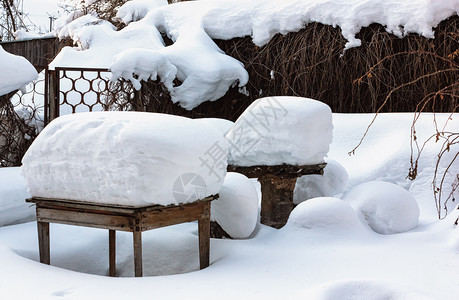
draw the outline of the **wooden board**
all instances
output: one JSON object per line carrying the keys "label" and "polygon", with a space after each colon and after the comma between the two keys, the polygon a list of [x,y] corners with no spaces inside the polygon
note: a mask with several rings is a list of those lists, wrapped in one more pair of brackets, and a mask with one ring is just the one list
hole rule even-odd
{"label": "wooden board", "polygon": [[326,163],[321,164],[307,165],[286,165],[288,164],[269,166],[247,166],[249,167],[241,166],[229,165],[226,169],[230,172],[237,172],[245,175],[250,178],[258,178],[267,175],[275,175],[281,178],[286,178],[299,177],[303,175],[308,175],[315,174],[322,175],[325,167]]}

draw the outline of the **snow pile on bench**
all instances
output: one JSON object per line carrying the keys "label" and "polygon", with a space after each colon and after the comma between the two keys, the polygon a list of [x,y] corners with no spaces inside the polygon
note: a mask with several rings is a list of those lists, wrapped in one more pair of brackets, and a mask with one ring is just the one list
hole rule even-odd
{"label": "snow pile on bench", "polygon": [[269,97],[258,99],[251,104],[238,119],[232,129],[227,133],[226,137],[230,144],[228,161],[230,165],[245,166],[290,164],[292,165],[309,165],[322,163],[329,150],[329,146],[332,140],[332,112],[328,105],[318,101],[306,98],[282,96],[280,97]]}
{"label": "snow pile on bench", "polygon": [[187,118],[163,114],[132,112],[93,112],[68,115],[59,118],[50,123],[37,138],[24,156],[22,169],[30,194],[34,197],[58,198],[118,205],[139,206],[155,204],[165,205],[191,202],[218,193],[224,180],[227,164],[227,143],[221,133],[213,127]]}

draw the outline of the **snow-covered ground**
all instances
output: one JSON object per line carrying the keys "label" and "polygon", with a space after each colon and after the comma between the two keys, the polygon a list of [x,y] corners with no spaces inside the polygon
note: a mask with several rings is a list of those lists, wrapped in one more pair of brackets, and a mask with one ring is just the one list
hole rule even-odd
{"label": "snow-covered ground", "polygon": [[[51,266],[39,263],[36,223],[27,221],[34,217],[34,209],[23,201],[28,195],[19,168],[0,168],[0,299],[124,299],[128,298],[197,299],[457,299],[459,288],[457,273],[459,266],[459,229],[454,224],[459,214],[454,202],[448,202],[449,215],[444,220],[438,220],[431,184],[440,145],[430,142],[424,150],[415,182],[407,179],[410,154],[410,130],[413,114],[379,114],[363,143],[352,156],[347,155],[358,143],[373,114],[333,114],[333,138],[327,160],[331,162],[324,177],[312,177],[311,181],[324,197],[309,199],[307,180],[298,185],[295,202],[299,204],[284,228],[277,230],[258,224],[249,239],[211,240],[211,266],[199,271],[196,223],[188,223],[149,231],[143,234],[144,278],[133,278],[132,236],[119,231],[117,238],[117,267],[120,278],[108,278],[108,235],[106,230],[51,224]],[[122,75],[133,81],[159,77],[184,107],[191,108],[206,100],[214,101],[238,80],[242,87],[248,80],[242,64],[221,52],[210,38],[228,39],[251,34],[255,44],[262,46],[275,34],[296,31],[314,21],[340,27],[350,47],[360,45],[355,36],[363,26],[376,22],[386,26],[387,30],[399,35],[414,32],[430,37],[440,21],[459,12],[459,0],[415,0],[411,1],[381,0],[295,0],[280,2],[274,0],[192,1],[167,6],[164,0],[151,1],[139,0],[127,5],[118,15],[128,26],[120,31],[93,16],[82,16],[74,21],[70,18],[59,24],[59,36],[69,35],[81,43],[79,48],[66,48],[53,64],[60,65],[88,63],[90,67],[111,67],[115,77]],[[432,114],[423,114],[416,127],[418,140],[422,142],[434,133]],[[458,151],[457,143],[446,155],[439,168],[441,173]],[[223,191],[236,194],[240,181],[233,176]],[[459,170],[457,160],[451,167],[445,186],[449,187]],[[453,114],[448,129],[457,133],[459,115]],[[165,48],[160,32],[167,34],[175,44]],[[444,123],[449,114],[436,115],[438,124]],[[245,181],[245,195],[255,195]],[[239,228],[235,235],[247,235],[246,228]],[[174,78],[179,79],[183,85],[173,86]],[[252,211],[254,201],[244,206]],[[253,218],[247,217],[245,222],[253,224]],[[403,197],[401,204],[397,206],[397,197]],[[233,216],[242,216],[236,211],[230,211]],[[253,184],[260,195],[259,184]]]}
{"label": "snow-covered ground", "polygon": [[[0,227],[0,295],[6,299],[103,299],[125,299],[129,297],[172,299],[414,299],[457,299],[459,284],[456,273],[459,267],[459,228],[453,224],[459,213],[451,202],[449,216],[443,220],[437,220],[431,184],[438,145],[434,143],[428,144],[420,163],[418,178],[413,182],[406,179],[409,163],[409,135],[413,115],[408,113],[380,114],[364,142],[352,157],[347,154],[358,142],[373,115],[369,114],[333,114],[333,139],[328,157],[343,165],[350,177],[343,197],[356,186],[367,181],[382,180],[402,186],[414,197],[420,209],[419,225],[411,230],[396,234],[379,234],[370,229],[350,203],[335,197],[316,198],[303,202],[294,210],[288,224],[279,231],[259,224],[250,238],[237,240],[211,240],[211,266],[199,271],[197,248],[197,223],[188,223],[145,232],[143,236],[145,278],[133,278],[132,236],[119,231],[117,243],[117,267],[120,278],[108,278],[108,234],[106,230],[51,224],[51,266],[39,264],[37,235],[35,222]],[[10,218],[24,219],[24,209],[31,216],[34,212],[33,207],[28,208],[23,199],[26,195],[24,183],[18,176],[18,168],[1,168],[0,209],[7,208]],[[421,141],[433,133],[432,114],[423,114],[417,125],[418,136]],[[359,197],[386,193],[372,187],[359,193]],[[459,129],[459,114],[453,114],[449,129]],[[448,114],[437,115],[437,122],[445,122]],[[451,158],[458,150],[457,144],[447,155]],[[458,173],[457,161],[453,166],[452,173]],[[409,217],[404,214],[399,214],[402,222]]]}

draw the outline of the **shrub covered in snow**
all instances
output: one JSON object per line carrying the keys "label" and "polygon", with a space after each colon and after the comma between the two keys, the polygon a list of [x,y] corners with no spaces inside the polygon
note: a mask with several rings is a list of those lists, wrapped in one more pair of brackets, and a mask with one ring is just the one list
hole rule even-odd
{"label": "shrub covered in snow", "polygon": [[344,191],[348,182],[348,174],[344,167],[341,164],[334,160],[328,159],[323,175],[306,175],[297,179],[293,197],[293,202],[297,204],[309,199],[319,197],[331,197],[336,196]]}
{"label": "shrub covered in snow", "polygon": [[379,181],[369,181],[361,184],[353,188],[345,195],[344,200],[350,204],[355,210],[359,212],[361,219],[365,222],[376,232],[382,234],[391,234],[404,232],[415,228],[418,224],[420,212],[418,205],[414,197],[407,191],[398,185],[387,182]]}
{"label": "shrub covered in snow", "polygon": [[307,98],[282,96],[283,97],[269,97],[258,99],[251,104],[236,121],[234,127],[227,133],[226,137],[230,144],[228,162],[234,165],[242,166],[290,164],[295,165],[304,165],[322,163],[329,150],[329,146],[332,140],[332,130],[333,130],[331,109],[324,103]]}
{"label": "shrub covered in snow", "polygon": [[219,200],[212,202],[211,210],[211,218],[215,221],[233,238],[245,238],[251,235],[255,228],[258,218],[258,194],[252,182],[245,176],[239,173],[229,172],[226,176],[222,187],[219,193]]}
{"label": "shrub covered in snow", "polygon": [[32,196],[70,199],[123,205],[174,204],[190,202],[218,193],[223,182],[226,171],[227,144],[221,132],[212,127],[190,119],[171,115],[134,112],[94,112],[69,115],[58,118],[50,123],[36,139],[23,158],[23,173]]}

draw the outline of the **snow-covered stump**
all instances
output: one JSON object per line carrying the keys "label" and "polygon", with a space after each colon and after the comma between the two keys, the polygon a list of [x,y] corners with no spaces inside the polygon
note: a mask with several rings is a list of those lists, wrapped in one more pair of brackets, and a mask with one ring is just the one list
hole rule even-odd
{"label": "snow-covered stump", "polygon": [[235,166],[228,166],[228,171],[241,173],[250,178],[257,178],[261,185],[261,192],[262,196],[261,207],[261,216],[260,223],[276,228],[281,228],[286,224],[290,214],[294,207],[293,195],[297,179],[304,175],[322,175],[326,163],[300,166],[292,165],[264,166],[243,167]]}
{"label": "snow-covered stump", "polygon": [[322,175],[325,165],[324,158],[328,152],[332,137],[333,126],[331,109],[326,104],[312,99],[286,96],[278,96],[258,99],[251,104],[238,119],[226,136],[229,143],[228,170],[241,173],[250,178],[256,178],[260,181],[262,194],[261,223],[277,228],[282,227],[287,221],[290,213],[294,206],[293,199],[293,194],[297,178],[303,175],[318,174]]}

